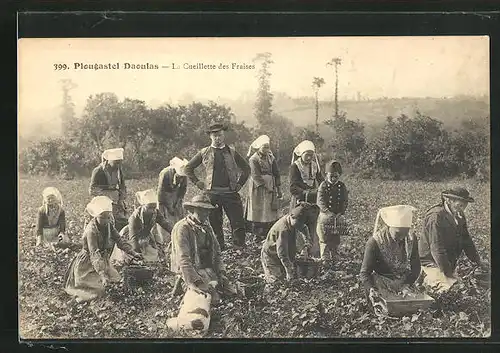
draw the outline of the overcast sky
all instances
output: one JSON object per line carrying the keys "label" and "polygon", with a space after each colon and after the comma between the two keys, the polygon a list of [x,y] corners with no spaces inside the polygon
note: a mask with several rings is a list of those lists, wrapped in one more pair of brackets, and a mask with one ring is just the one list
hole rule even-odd
{"label": "overcast sky", "polygon": [[[353,98],[359,93],[365,97],[438,97],[460,95],[489,95],[489,37],[447,37],[359,37],[233,38],[204,38],[182,39],[165,38],[115,39],[21,39],[18,44],[19,60],[19,99],[20,119],[23,112],[54,108],[61,104],[62,95],[59,80],[63,78],[71,78],[78,86],[71,93],[76,106],[81,107],[89,95],[102,92],[115,92],[120,98],[127,97],[159,102],[169,101],[174,103],[188,93],[200,99],[237,98],[244,92],[257,89],[256,70],[182,70],[184,63],[195,64],[200,63],[217,65],[224,63],[252,64],[252,59],[258,52],[271,52],[274,63],[271,67],[271,90],[284,92],[293,97],[312,95],[311,83],[314,76],[323,77],[327,84],[320,90],[320,99],[332,99],[334,83],[334,70],[325,64],[333,57],[342,57],[342,64],[339,68],[339,93],[341,97]],[[121,70],[74,71],[74,62],[103,64],[121,62]],[[178,64],[182,69],[136,70],[123,70],[124,62],[165,65]],[[71,69],[60,71],[54,70],[54,63],[67,63]]]}

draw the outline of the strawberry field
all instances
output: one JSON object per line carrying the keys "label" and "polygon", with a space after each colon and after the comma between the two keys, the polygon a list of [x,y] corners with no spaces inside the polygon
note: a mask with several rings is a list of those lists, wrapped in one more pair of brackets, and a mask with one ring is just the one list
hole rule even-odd
{"label": "strawberry field", "polygon": [[[490,290],[479,286],[474,280],[467,280],[457,285],[451,298],[444,302],[439,310],[429,310],[400,318],[379,318],[370,312],[358,277],[365,244],[372,231],[377,208],[401,203],[416,206],[416,231],[420,232],[424,211],[439,201],[439,193],[448,186],[443,183],[409,182],[387,182],[346,178],[345,182],[350,191],[350,201],[347,215],[353,224],[353,235],[342,238],[339,261],[332,272],[323,271],[313,280],[302,279],[292,285],[283,285],[271,296],[235,297],[212,309],[210,329],[205,338],[308,338],[341,337],[348,338],[371,337],[487,337],[490,333]],[[76,303],[63,290],[62,279],[69,263],[76,253],[73,249],[36,249],[32,228],[36,220],[36,212],[41,203],[41,191],[48,186],[56,186],[63,194],[68,226],[67,233],[76,244],[80,241],[84,209],[88,200],[88,179],[74,180],[58,180],[45,178],[21,177],[19,184],[18,275],[20,336],[25,339],[48,338],[173,338],[166,326],[166,319],[176,315],[182,297],[171,297],[172,277],[164,266],[155,267],[155,283],[151,286],[128,292],[121,284],[110,287],[106,296],[90,303]],[[476,200],[466,210],[470,232],[482,258],[490,262],[490,185],[466,181],[461,184],[467,187]],[[249,241],[249,247],[242,251],[228,249],[222,253],[231,280],[242,274],[262,274],[259,246]],[[129,204],[135,191],[156,187],[157,180],[128,180]],[[467,274],[471,267],[468,259],[461,258],[458,274]],[[286,209],[287,187],[285,179],[283,213]],[[193,197],[194,190],[190,185],[186,199]],[[245,197],[246,188],[241,192]]]}

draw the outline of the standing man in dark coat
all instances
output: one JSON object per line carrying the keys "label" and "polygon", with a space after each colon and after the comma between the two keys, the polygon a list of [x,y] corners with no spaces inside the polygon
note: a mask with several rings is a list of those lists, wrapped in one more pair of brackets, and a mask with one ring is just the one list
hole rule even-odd
{"label": "standing man in dark coat", "polygon": [[[225,145],[225,132],[228,128],[220,123],[211,125],[207,131],[212,141],[211,145],[200,150],[188,163],[185,167],[185,171],[190,180],[201,190],[205,192],[216,209],[210,214],[210,223],[217,237],[221,249],[225,249],[223,230],[223,209],[229,219],[232,230],[232,241],[234,247],[241,248],[245,246],[245,224],[243,207],[240,194],[238,193],[248,179],[250,172],[250,167],[243,157],[231,146]],[[193,171],[203,163],[206,174],[205,181],[199,180]]]}
{"label": "standing man in dark coat", "polygon": [[423,235],[419,240],[419,252],[422,269],[425,275],[424,283],[432,287],[436,287],[438,292],[445,292],[458,280],[456,271],[458,258],[464,251],[468,258],[482,269],[487,271],[489,267],[487,263],[482,262],[470,235],[467,226],[464,211],[468,204],[475,201],[465,188],[457,187],[441,193],[442,202],[430,208],[425,214]]}

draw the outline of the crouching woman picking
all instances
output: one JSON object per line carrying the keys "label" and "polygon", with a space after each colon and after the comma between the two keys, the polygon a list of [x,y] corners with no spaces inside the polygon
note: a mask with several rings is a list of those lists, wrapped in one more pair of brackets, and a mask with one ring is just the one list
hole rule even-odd
{"label": "crouching woman picking", "polygon": [[48,187],[43,190],[42,196],[43,198],[43,203],[38,212],[37,222],[35,230],[36,234],[36,246],[45,245],[54,246],[61,242],[67,243],[71,242],[66,234],[65,236],[66,226],[66,220],[65,213],[63,206],[62,196],[58,189],[54,187]]}
{"label": "crouching woman picking", "polygon": [[[417,241],[410,232],[412,222],[414,207],[405,205],[400,205],[381,208],[378,212],[372,237],[367,241],[360,276],[370,302],[375,305],[381,294],[404,295],[411,292],[410,286],[418,279],[421,269]],[[383,224],[381,228],[377,229],[379,221]]]}
{"label": "crouching woman picking", "polygon": [[111,199],[105,196],[98,196],[93,198],[86,208],[87,212],[94,218],[87,224],[82,237],[82,249],[71,262],[64,279],[65,287],[65,291],[79,302],[92,300],[104,294],[105,288],[109,282],[119,282],[121,278],[117,271],[110,262],[109,258],[116,242],[118,247],[138,260],[142,260],[142,255],[134,251],[130,245],[122,240],[112,221],[112,213],[113,209]]}
{"label": "crouching woman picking", "polygon": [[301,203],[290,211],[290,213],[280,218],[270,229],[264,242],[261,253],[261,260],[268,289],[276,281],[285,277],[287,281],[295,279],[296,275],[295,261],[297,250],[297,237],[302,237],[301,242],[303,243],[307,253],[311,247],[311,241],[308,228],[306,224],[308,213],[313,205],[305,203]]}
{"label": "crouching woman picking", "polygon": [[[128,242],[134,251],[141,253],[145,261],[151,263],[159,262],[165,258],[165,247],[163,239],[159,233],[153,234],[152,230],[155,225],[159,226],[167,232],[171,232],[172,226],[157,208],[157,196],[154,190],[148,188],[148,190],[137,192],[136,197],[140,205],[132,214],[129,219],[128,225],[120,231],[120,235],[124,241]],[[134,259],[127,252],[122,250],[116,244],[111,257],[111,262],[121,265],[129,264]]]}

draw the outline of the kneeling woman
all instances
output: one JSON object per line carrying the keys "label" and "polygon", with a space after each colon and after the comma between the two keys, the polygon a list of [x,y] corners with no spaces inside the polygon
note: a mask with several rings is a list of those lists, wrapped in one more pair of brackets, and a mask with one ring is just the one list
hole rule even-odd
{"label": "kneeling woman", "polygon": [[296,277],[295,266],[295,259],[297,251],[296,243],[297,237],[301,238],[307,253],[311,247],[311,241],[308,228],[305,224],[310,210],[313,205],[305,203],[301,203],[290,211],[290,213],[280,218],[271,228],[268,233],[261,252],[261,260],[264,272],[266,282],[269,284],[273,283],[277,280],[285,277],[288,282]]}
{"label": "kneeling woman", "polygon": [[[165,257],[165,251],[162,237],[158,234],[154,235],[151,231],[156,224],[160,226],[166,231],[171,233],[172,227],[157,209],[157,197],[154,190],[150,189],[144,191],[136,192],[136,198],[140,205],[132,214],[129,219],[128,224],[120,232],[122,239],[128,243],[135,252],[140,252],[146,262],[156,262]],[[128,264],[133,258],[116,245],[111,257],[111,261],[121,265]]]}
{"label": "kneeling woman", "polygon": [[36,245],[54,245],[62,241],[65,242],[69,242],[69,238],[65,235],[66,225],[65,211],[64,211],[63,206],[62,197],[58,189],[54,187],[48,187],[43,190],[42,196],[43,198],[43,203],[38,211],[37,224],[35,229],[36,233]]}
{"label": "kneeling woman", "polygon": [[105,288],[108,282],[117,282],[121,279],[119,274],[110,262],[109,258],[115,244],[121,249],[137,259],[142,259],[142,255],[134,251],[128,243],[122,241],[118,232],[112,223],[112,200],[105,196],[97,196],[87,205],[86,210],[94,218],[87,224],[82,237],[83,247],[70,264],[64,278],[65,290],[69,295],[74,296],[78,302],[93,300],[104,293]]}
{"label": "kneeling woman", "polygon": [[[380,209],[376,219],[373,236],[367,241],[360,276],[368,296],[372,300],[379,297],[381,292],[396,294],[409,291],[409,286],[415,282],[421,271],[417,242],[413,235],[409,233],[412,222],[414,207],[405,205],[399,205]],[[377,229],[379,219],[383,220],[381,229]]]}

